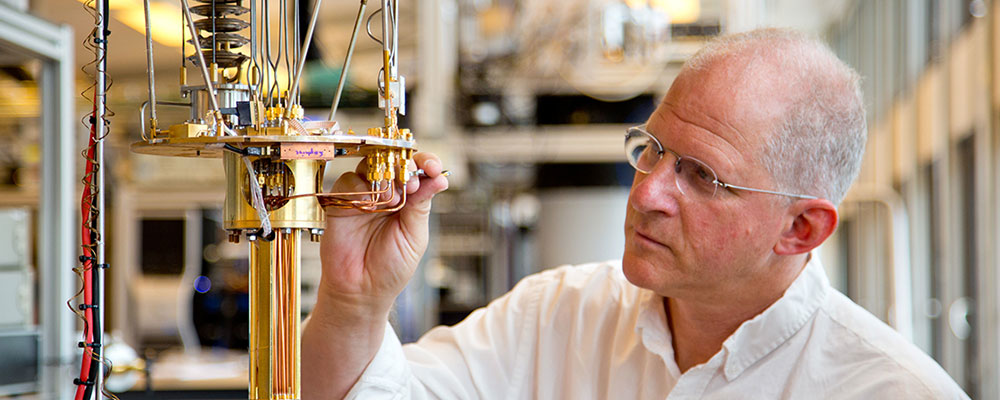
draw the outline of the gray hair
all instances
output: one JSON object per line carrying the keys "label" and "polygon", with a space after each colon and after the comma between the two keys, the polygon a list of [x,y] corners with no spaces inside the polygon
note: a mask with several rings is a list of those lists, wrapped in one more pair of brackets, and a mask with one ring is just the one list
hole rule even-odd
{"label": "gray hair", "polygon": [[775,67],[781,70],[781,81],[790,82],[798,93],[792,93],[790,103],[763,145],[761,151],[765,167],[781,190],[818,196],[839,204],[860,170],[867,134],[867,126],[859,75],[842,61],[822,42],[792,30],[768,28],[724,36],[712,40],[685,64],[684,69],[701,70],[724,58],[736,57],[744,63],[750,79],[758,78],[760,73],[772,73]]}

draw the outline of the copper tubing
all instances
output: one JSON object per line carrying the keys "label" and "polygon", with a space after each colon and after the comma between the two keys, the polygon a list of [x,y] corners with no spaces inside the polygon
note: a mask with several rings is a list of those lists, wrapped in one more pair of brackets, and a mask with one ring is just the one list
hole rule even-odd
{"label": "copper tubing", "polygon": [[276,229],[273,241],[257,240],[251,246],[251,294],[250,399],[301,399],[300,353],[300,340],[299,235],[298,229]]}
{"label": "copper tubing", "polygon": [[[390,181],[390,184],[384,189],[361,192],[323,193],[312,193],[289,196],[281,200],[288,200],[309,197],[316,197],[322,207],[351,208],[355,208],[368,211],[381,211],[374,208],[391,203],[395,198],[396,186],[394,181]],[[373,200],[353,200],[342,198],[345,196],[374,196]],[[403,194],[403,203],[405,203],[405,192]],[[383,199],[382,196],[388,194],[388,197]],[[393,208],[392,211],[398,210],[400,208]]]}

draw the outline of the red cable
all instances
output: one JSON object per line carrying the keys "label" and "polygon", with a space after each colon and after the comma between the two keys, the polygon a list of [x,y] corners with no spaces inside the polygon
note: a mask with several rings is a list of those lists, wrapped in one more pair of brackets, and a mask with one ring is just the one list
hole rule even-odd
{"label": "red cable", "polygon": [[[90,184],[93,180],[92,174],[95,168],[93,160],[95,156],[96,128],[92,123],[90,130],[89,144],[86,157],[85,180],[81,202],[81,211],[82,217],[81,236],[83,252],[83,268],[84,304],[89,305],[93,304],[92,282],[93,278],[94,255],[89,246],[92,244],[91,237],[91,231],[88,223],[92,204],[89,198],[92,194]],[[87,346],[93,343],[94,337],[94,317],[92,307],[85,307],[84,312],[86,321],[85,328],[85,342],[79,382],[86,382],[89,378],[92,361],[92,347]],[[83,400],[86,392],[87,385],[77,385],[75,400]],[[95,97],[94,115],[96,115],[96,95]]]}

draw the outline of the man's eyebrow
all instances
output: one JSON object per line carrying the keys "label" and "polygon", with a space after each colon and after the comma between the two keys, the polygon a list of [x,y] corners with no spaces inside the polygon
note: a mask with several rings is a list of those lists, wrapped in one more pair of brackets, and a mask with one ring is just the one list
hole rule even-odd
{"label": "man's eyebrow", "polygon": [[[664,140],[662,136],[647,127],[647,131],[655,137],[664,148],[674,152],[679,155],[696,159],[712,167],[719,176],[719,180],[724,182],[733,177],[734,172],[737,168],[731,157],[724,150],[720,148],[719,143],[724,143],[729,147],[730,151],[741,156],[743,155],[736,146],[724,137],[705,127],[681,116],[675,109],[672,104],[664,102],[665,107],[667,112],[688,127],[705,132],[719,139],[718,143],[706,141],[701,135],[693,135],[689,136],[700,146],[709,150],[703,151],[680,151]],[[732,127],[713,118],[713,120],[728,127]],[[721,166],[728,166],[725,170],[719,171]],[[713,152],[712,156],[707,156]]]}

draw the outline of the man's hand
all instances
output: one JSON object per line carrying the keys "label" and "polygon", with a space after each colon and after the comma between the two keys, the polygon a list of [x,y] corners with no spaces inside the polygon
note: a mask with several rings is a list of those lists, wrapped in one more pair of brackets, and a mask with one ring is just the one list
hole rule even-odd
{"label": "man's hand", "polygon": [[[428,220],[432,196],[448,187],[447,178],[441,175],[442,169],[440,160],[431,153],[418,153],[413,157],[417,167],[423,169],[426,177],[413,177],[406,185],[406,205],[396,213],[366,213],[351,209],[327,209],[327,227],[320,246],[323,270],[319,291],[326,299],[335,303],[346,312],[357,311],[356,315],[344,315],[340,317],[370,316],[385,318],[395,298],[407,284],[427,246],[428,238]],[[363,178],[365,163],[361,162],[358,171],[343,174],[334,185],[333,192],[358,192],[370,190],[370,184]],[[393,206],[402,198],[397,191]]]}
{"label": "man's hand", "polygon": [[[406,204],[397,212],[366,213],[351,209],[328,209],[326,230],[321,243],[322,274],[315,308],[303,330],[302,373],[304,398],[329,399],[343,397],[358,378],[377,351],[384,335],[385,324],[392,304],[412,276],[428,242],[428,221],[432,197],[448,187],[448,180],[442,173],[442,164],[434,154],[418,153],[413,158],[416,167],[424,171],[425,177],[412,177],[404,189],[407,193]],[[334,185],[332,192],[366,192],[372,187],[364,178],[366,165],[362,161],[356,171],[343,174]],[[393,206],[399,203],[402,192],[396,191]]]}

